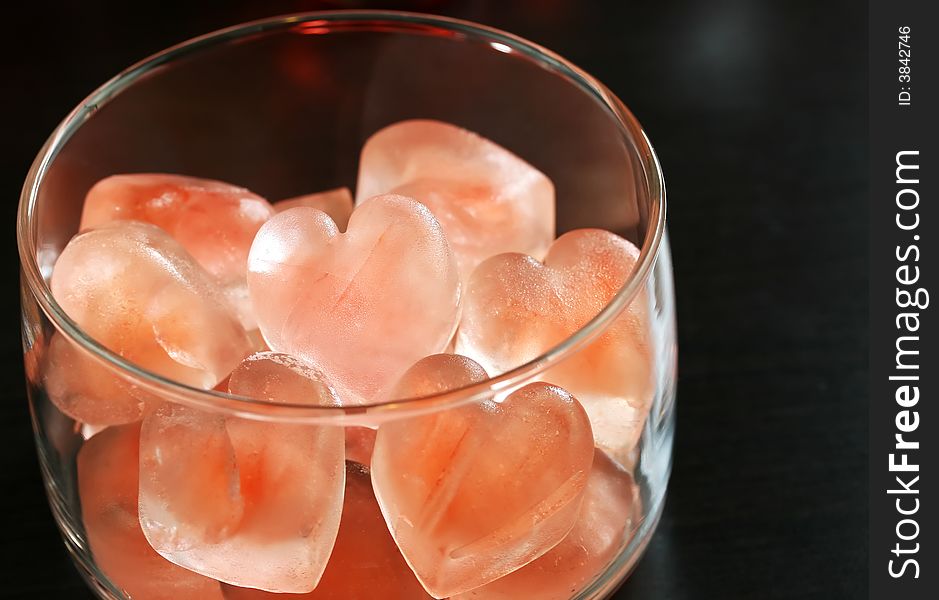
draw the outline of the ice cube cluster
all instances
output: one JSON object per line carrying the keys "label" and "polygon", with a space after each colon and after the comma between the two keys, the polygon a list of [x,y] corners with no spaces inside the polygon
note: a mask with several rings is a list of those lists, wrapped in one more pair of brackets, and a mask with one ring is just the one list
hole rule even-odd
{"label": "ice cube cluster", "polygon": [[[101,570],[134,600],[180,599],[343,598],[488,600],[530,598],[566,600],[603,571],[628,540],[641,509],[631,469],[653,392],[647,304],[643,293],[595,339],[525,384],[495,396],[368,427],[261,421],[175,404],[134,385],[59,333],[53,337],[37,372],[54,406],[93,432],[78,455],[79,490],[88,542]],[[573,230],[555,239],[555,189],[549,178],[512,152],[470,131],[439,121],[415,120],[393,124],[375,133],[362,148],[356,194],[343,187],[274,202],[233,184],[170,174],[124,174],[105,178],[87,193],[80,229],[56,261],[50,283],[55,299],[68,316],[94,340],[141,368],[192,387],[225,391],[264,402],[325,407],[359,407],[458,390],[523,365],[559,344],[594,318],[630,278],[640,252],[628,241],[604,229]]]}

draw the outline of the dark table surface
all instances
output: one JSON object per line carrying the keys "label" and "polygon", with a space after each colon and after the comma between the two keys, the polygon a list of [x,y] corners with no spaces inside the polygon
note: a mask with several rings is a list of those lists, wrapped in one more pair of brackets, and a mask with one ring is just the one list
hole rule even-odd
{"label": "dark table surface", "polygon": [[2,297],[4,321],[0,452],[0,598],[91,598],[64,551],[43,493],[28,420],[18,335],[14,217],[19,188],[32,158],[56,123],[94,87],[136,60],[186,38],[241,21],[288,12],[355,6],[419,9],[471,19],[512,31],[558,51],[601,79],[630,106],[646,128],[664,165],[669,191],[669,224],[674,253],[680,342],[679,418],[670,495],[663,519],[643,561],[615,598],[709,599],[714,598],[861,598],[867,592],[867,145],[866,5],[852,1],[807,2],[715,0],[687,2],[586,2],[582,0],[499,1],[470,0],[381,3],[229,0],[176,8],[165,3],[25,2],[6,22],[3,45],[5,123],[2,145],[7,292]]}

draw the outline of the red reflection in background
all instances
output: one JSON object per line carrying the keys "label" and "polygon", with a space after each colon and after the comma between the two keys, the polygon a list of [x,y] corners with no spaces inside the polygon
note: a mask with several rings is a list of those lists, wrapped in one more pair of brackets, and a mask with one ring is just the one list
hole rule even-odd
{"label": "red reflection in background", "polygon": [[292,31],[305,35],[319,35],[329,33],[328,21],[323,20],[316,20],[298,24]]}
{"label": "red reflection in background", "polygon": [[432,8],[436,8],[450,4],[458,4],[449,0],[419,0],[380,2],[365,0],[321,0],[317,2],[298,2],[298,4],[305,5],[304,10],[316,10],[309,5],[317,5],[318,8],[329,8],[338,9],[347,8],[370,9],[426,10]]}
{"label": "red reflection in background", "polygon": [[[278,67],[288,78],[301,86],[310,86],[317,81],[322,73],[322,69],[317,54],[313,52],[305,52],[302,47],[294,46],[287,46],[279,55],[277,61]],[[316,30],[302,30],[303,34],[326,33],[329,30],[321,27]],[[320,84],[326,83],[320,80]]]}

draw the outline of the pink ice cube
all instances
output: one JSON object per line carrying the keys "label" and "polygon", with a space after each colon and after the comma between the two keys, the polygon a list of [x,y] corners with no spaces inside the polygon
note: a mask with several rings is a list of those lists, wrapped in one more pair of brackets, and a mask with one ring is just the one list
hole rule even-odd
{"label": "pink ice cube", "polygon": [[[143,368],[168,378],[196,387],[210,389],[225,377],[249,351],[250,343],[234,312],[217,284],[178,243],[162,230],[152,225],[128,221],[116,221],[75,236],[61,253],[51,279],[52,291],[61,308],[89,335],[112,351]],[[123,386],[105,370],[62,340],[58,354],[64,363],[76,365],[76,372],[62,372],[61,365],[51,365],[49,375],[63,388],[54,394],[54,400],[73,417],[102,424],[128,421],[128,408],[133,402],[118,401],[115,395]]]}
{"label": "pink ice cube", "polygon": [[273,208],[265,199],[243,188],[219,181],[169,174],[117,174],[104,179],[93,186],[86,196],[80,227],[83,231],[117,220],[135,220],[153,224],[165,230],[185,248],[222,286],[246,328],[255,327],[254,318],[245,287],[245,279],[247,255],[256,232],[265,221],[273,215]]}
{"label": "pink ice cube", "polygon": [[110,370],[93,359],[58,332],[53,335],[43,362],[42,379],[49,398],[61,411],[77,421],[99,425],[110,425],[128,423],[140,420],[146,395]]}
{"label": "pink ice cube", "polygon": [[116,220],[133,220],[151,223],[163,229],[173,237],[208,271],[224,283],[244,280],[247,255],[255,234],[262,224],[273,215],[273,209],[265,199],[245,189],[224,182],[170,174],[127,174],[111,176],[100,181],[87,193],[80,226],[83,231]]}
{"label": "pink ice cube", "polygon": [[191,564],[175,559],[180,553],[208,543],[216,543],[229,536],[239,527],[245,511],[245,500],[240,485],[240,478],[234,449],[223,416],[172,403],[164,403],[152,410],[144,419],[141,434],[140,519],[143,530],[152,546],[166,558],[190,569]]}
{"label": "pink ice cube", "polygon": [[164,559],[150,547],[140,528],[137,511],[139,423],[105,429],[83,444],[77,456],[78,484],[84,527],[89,545],[97,566],[116,587],[135,600],[222,600],[218,582],[180,567]]}
{"label": "pink ice cube", "polygon": [[431,600],[406,564],[388,531],[373,493],[368,470],[360,464],[347,463],[345,496],[339,533],[328,565],[317,587],[311,593],[282,595],[225,585],[222,590],[226,600],[286,600],[290,598],[313,600]]}
{"label": "pink ice cube", "polygon": [[606,569],[628,540],[640,518],[640,502],[638,489],[631,476],[601,451],[597,450],[578,518],[573,528],[563,541],[537,560],[489,584],[456,596],[450,600],[516,600],[523,599],[552,600],[569,600]]}
{"label": "pink ice cube", "polygon": [[[503,254],[487,260],[472,275],[467,286],[462,320],[457,336],[456,351],[474,358],[490,372],[501,373],[524,364],[564,341],[599,313],[628,280],[639,256],[639,250],[629,242],[608,231],[585,229],[568,232],[553,243],[543,263],[523,254]],[[579,399],[593,419],[594,432],[601,447],[629,452],[623,445],[627,437],[635,441],[651,401],[653,367],[651,356],[646,290],[643,285],[631,303],[604,333],[540,376],[545,380],[564,387]]]}
{"label": "pink ice cube", "polygon": [[[314,589],[323,573],[338,531],[344,483],[344,435],[341,427],[265,422],[219,416],[174,406],[170,412],[155,412],[145,418],[142,442],[141,521],[152,545],[164,557],[189,569],[230,584],[276,592],[303,593]],[[232,374],[228,384],[231,393],[269,402],[337,406],[340,400],[321,374],[287,355],[265,352],[249,356]]]}
{"label": "pink ice cube", "polygon": [[332,220],[320,211],[300,206],[276,215],[261,228],[250,252],[248,282],[262,333],[272,349],[294,355],[323,372],[336,387],[345,404],[361,404],[376,398],[419,358],[445,349],[458,321],[461,284],[453,257],[439,224],[422,204],[402,196],[378,196],[360,205],[351,216],[347,233],[340,233]]}
{"label": "pink ice cube", "polygon": [[[594,450],[589,420],[580,404],[564,390],[544,383],[534,383],[521,388],[499,403],[491,400],[458,406],[434,413],[385,423],[380,426],[372,459],[372,480],[380,506],[397,544],[426,590],[436,598],[444,598],[484,585],[531,562],[559,543],[573,526],[590,471]],[[486,379],[481,367],[465,357],[437,354],[421,361],[405,374],[395,392],[395,397],[411,397],[461,387]]]}
{"label": "pink ice cube", "polygon": [[476,134],[451,124],[430,120],[408,120],[391,125],[377,132],[365,143],[361,155],[356,199],[359,203],[377,194],[394,193],[412,197],[425,204],[440,222],[454,250],[462,273],[465,277],[484,259],[503,252],[521,252],[541,258],[554,238],[555,221],[554,188],[552,182],[541,172],[501,146]]}

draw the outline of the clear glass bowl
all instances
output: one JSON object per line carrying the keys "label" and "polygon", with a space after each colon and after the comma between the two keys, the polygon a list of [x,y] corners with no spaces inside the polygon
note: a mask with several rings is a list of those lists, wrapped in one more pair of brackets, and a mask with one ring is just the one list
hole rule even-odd
{"label": "clear glass bowl", "polygon": [[[76,459],[97,429],[66,416],[50,400],[49,389],[50,347],[56,339],[119,381],[122,389],[238,419],[348,428],[386,423],[500,397],[528,382],[551,379],[551,373],[579,359],[632,303],[644,303],[650,391],[637,412],[622,398],[609,398],[606,408],[590,412],[592,428],[603,449],[630,473],[636,499],[630,525],[614,538],[609,560],[563,598],[605,598],[625,579],[646,546],[662,510],[670,468],[674,414],[676,354],[672,278],[665,224],[665,191],[660,167],[647,137],[624,105],[598,81],[552,52],[510,34],[463,21],[409,13],[347,11],[288,16],[241,25],[189,41],[138,63],[102,86],[72,112],[53,133],[32,166],[23,190],[18,218],[24,348],[35,437],[50,502],[68,548],[83,575],[102,598],[129,598],[127,550],[96,547],[83,520]],[[385,125],[411,118],[432,118],[457,124],[494,140],[536,166],[553,180],[557,193],[557,234],[583,227],[605,228],[631,240],[642,252],[629,281],[591,322],[538,358],[484,382],[454,392],[360,408],[326,408],[273,404],[187,387],[136,367],[90,338],[59,307],[47,286],[56,257],[77,231],[84,194],[98,179],[121,172],[174,172],[238,183],[272,200],[354,184],[359,150],[368,136]],[[623,374],[636,370],[623,364]]]}

